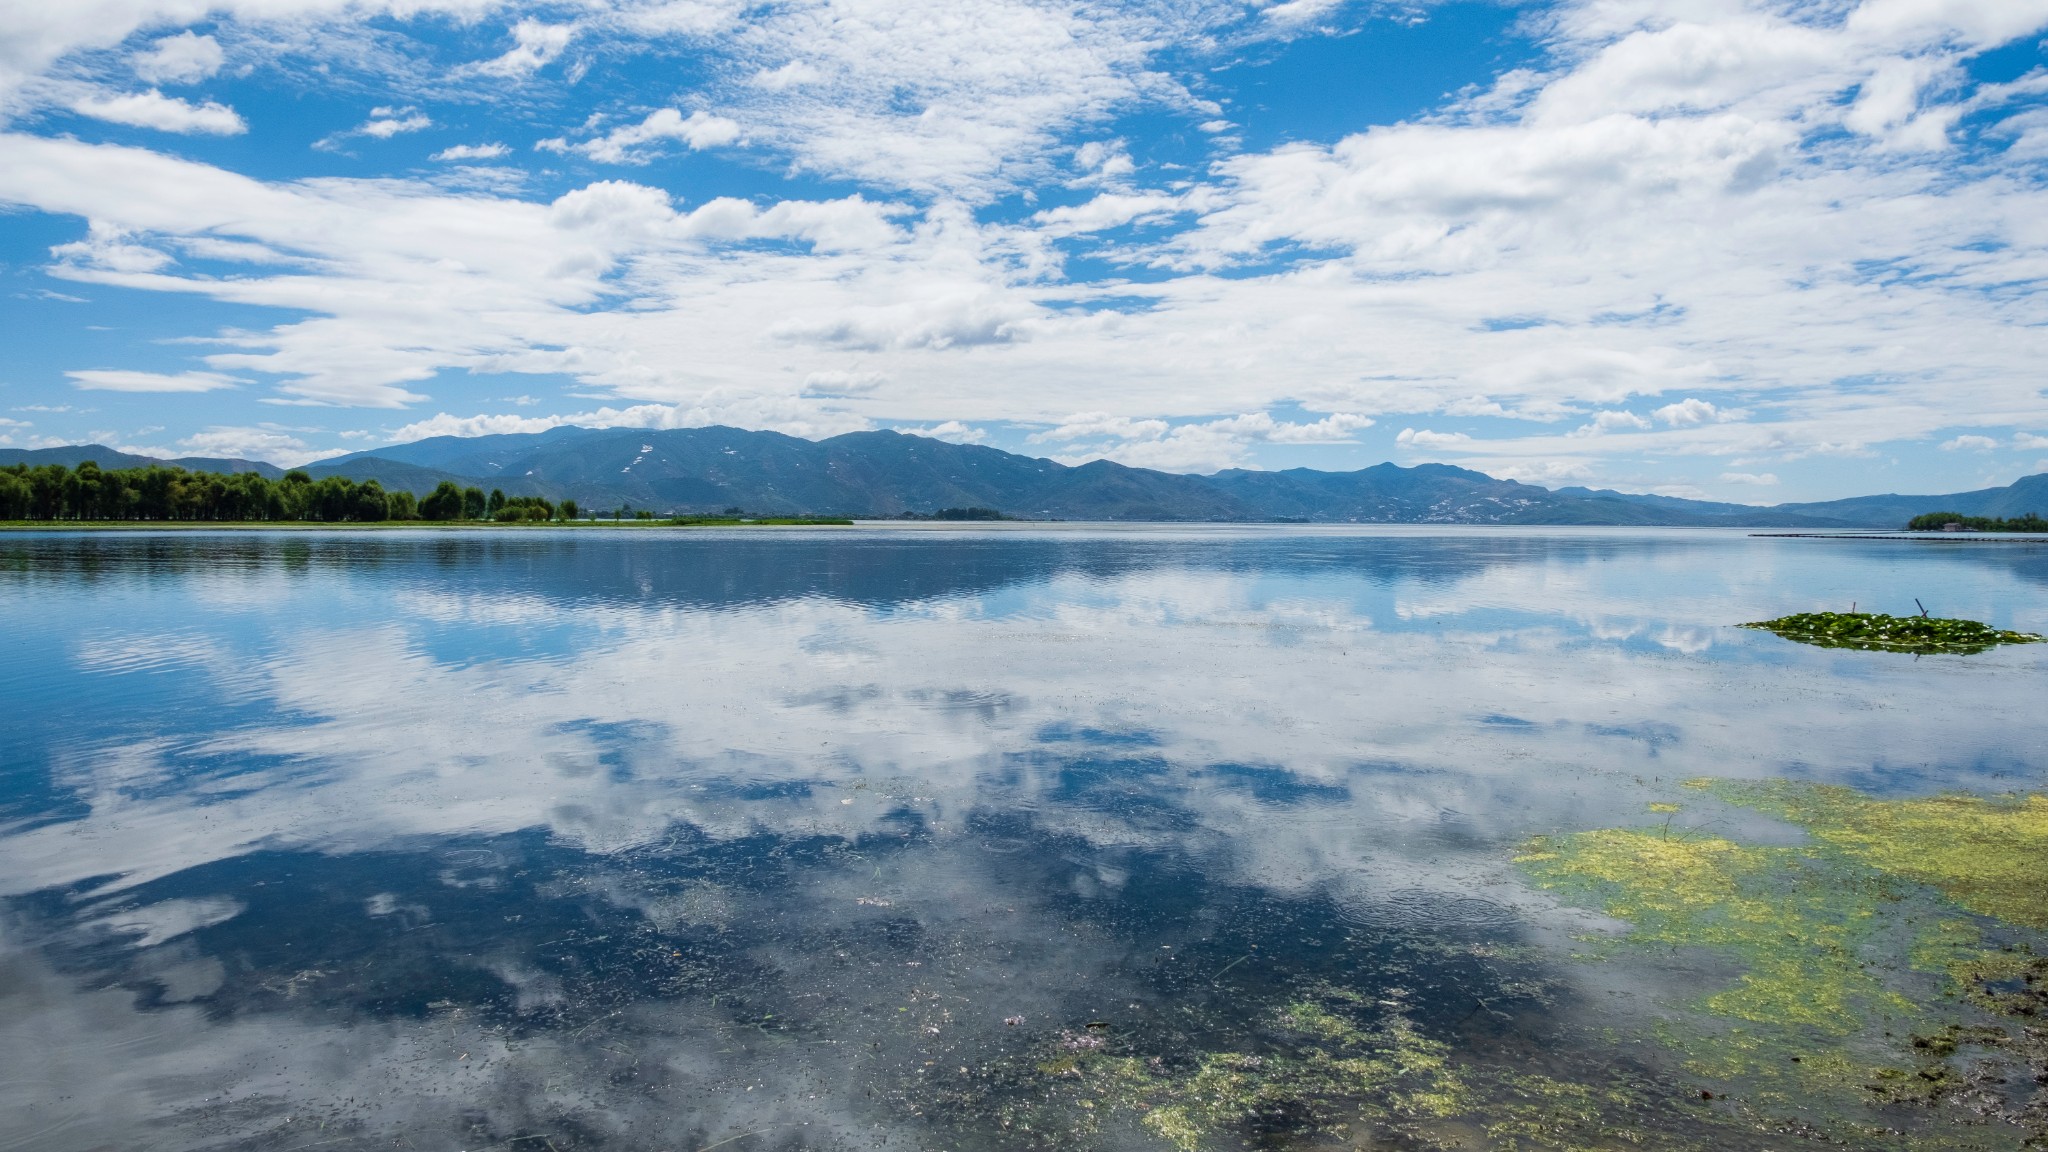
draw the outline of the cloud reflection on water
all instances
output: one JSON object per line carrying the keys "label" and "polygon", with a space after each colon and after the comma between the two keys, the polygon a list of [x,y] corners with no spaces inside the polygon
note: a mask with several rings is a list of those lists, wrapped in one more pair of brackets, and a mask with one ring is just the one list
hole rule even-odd
{"label": "cloud reflection on water", "polygon": [[[632,1132],[715,1138],[741,1124],[809,1124],[859,1144],[880,1106],[850,1089],[912,1075],[927,1034],[873,1029],[881,1005],[977,1052],[1005,1041],[1001,1014],[1041,1020],[1100,1010],[1091,986],[1145,1005],[1137,955],[1204,947],[1255,898],[1357,934],[1481,928],[1511,942],[1586,926],[1517,880],[1507,850],[1530,833],[1631,822],[1688,776],[1797,775],[1916,789],[1955,783],[2039,784],[2036,655],[2025,649],[1924,661],[1803,649],[1727,625],[1890,584],[2039,627],[2032,562],[2014,550],[1860,552],[1729,536],[1492,533],[1435,536],[1241,533],[628,539],[601,536],[40,538],[0,543],[0,602],[24,638],[9,693],[56,703],[17,746],[46,778],[5,798],[18,822],[0,841],[0,891],[15,899],[6,996],[36,1009],[12,1018],[83,1060],[101,1043],[126,1053],[84,1098],[131,1091],[175,1111],[179,1146],[203,1146],[208,1093],[233,1083],[276,1100],[216,1130],[285,1139],[276,1117],[319,1104],[368,1132],[431,1129],[475,1105],[498,1138],[579,1115],[593,1146]],[[372,976],[404,957],[420,986],[470,972],[472,992],[381,1009],[333,971],[261,952],[285,914],[250,895],[294,868],[336,877],[306,944],[333,952],[353,932]],[[579,926],[579,965],[630,936],[640,974],[581,980],[508,916]],[[721,992],[808,1015],[821,1051],[799,1058],[705,999]],[[689,1089],[687,1107],[622,1088],[602,1036]],[[55,1147],[115,1141],[145,1113],[116,1108],[64,1118]],[[310,1052],[288,1083],[250,1071],[270,1044]],[[342,1107],[354,1090],[420,1110],[412,1121]],[[1196,898],[1168,917],[1156,876],[1176,872]],[[204,1048],[179,1090],[156,1063]],[[1767,823],[1729,810],[1712,818],[1768,838]],[[919,999],[937,981],[975,1015]],[[850,1073],[855,1035],[883,1069]],[[446,1045],[474,1045],[476,1065],[450,1070]],[[1977,721],[1956,728],[1924,721],[1966,705]],[[411,1078],[373,1086],[365,1060]],[[446,938],[447,918],[499,916]]]}

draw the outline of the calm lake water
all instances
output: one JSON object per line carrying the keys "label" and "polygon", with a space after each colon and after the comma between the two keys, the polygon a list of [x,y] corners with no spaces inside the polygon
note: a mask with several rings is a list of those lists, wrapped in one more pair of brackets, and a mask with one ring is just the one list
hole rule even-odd
{"label": "calm lake water", "polygon": [[[1700,777],[1844,783],[1876,797],[2048,789],[2047,645],[1931,657],[1807,648],[1732,624],[1817,608],[1941,614],[2048,632],[2048,546],[1752,538],[1738,533],[1529,530],[880,530],[11,534],[0,549],[0,1149],[715,1149],[1776,1147],[1838,1119],[1713,1076],[1672,1032],[1705,1017],[1697,998],[1740,977],[1712,949],[1609,949],[1630,927],[1538,883],[1517,859],[1534,837],[1652,824],[1759,845],[1800,843],[1798,828],[1683,785]],[[1879,1147],[1934,1122],[1872,1110],[1843,1142]],[[1990,1147],[2026,1133],[1995,1122],[1971,1130]]]}

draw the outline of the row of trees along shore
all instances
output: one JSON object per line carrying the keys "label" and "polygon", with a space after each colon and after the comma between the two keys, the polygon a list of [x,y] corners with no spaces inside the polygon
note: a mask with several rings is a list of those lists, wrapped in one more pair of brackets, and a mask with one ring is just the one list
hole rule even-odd
{"label": "row of trees along shore", "polygon": [[1912,531],[1960,530],[1998,532],[2048,532],[2048,521],[2032,512],[2010,519],[1968,516],[1951,512],[1935,512],[1914,517],[1906,527]]}
{"label": "row of trees along shore", "polygon": [[0,521],[292,521],[374,523],[394,521],[544,521],[575,519],[580,511],[572,499],[557,504],[536,496],[512,496],[444,481],[423,499],[408,491],[387,491],[374,479],[359,484],[338,475],[315,480],[304,470],[291,470],[275,481],[255,472],[228,474],[190,471],[169,465],[103,470],[90,460],[75,467],[0,465]]}

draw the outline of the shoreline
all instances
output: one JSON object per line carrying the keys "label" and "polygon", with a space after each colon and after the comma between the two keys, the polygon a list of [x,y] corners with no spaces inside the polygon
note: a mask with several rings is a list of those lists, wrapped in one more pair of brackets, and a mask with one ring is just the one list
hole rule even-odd
{"label": "shoreline", "polygon": [[843,521],[793,522],[783,518],[765,517],[760,521],[673,522],[669,519],[534,522],[438,521],[327,522],[309,521],[0,521],[0,534],[47,533],[82,534],[122,533],[393,532],[429,532],[446,533],[679,529],[684,530],[854,529],[932,532],[967,531],[1136,531],[1145,530],[1206,531],[1254,530],[1328,532],[1364,531],[1423,532],[1549,531],[1743,534],[1751,538],[1890,541],[1951,543],[2048,544],[2048,535],[2029,534],[1856,531],[1757,531],[1753,526],[1532,523],[1454,523],[1415,521],[1374,521],[1370,522],[1063,520],[944,521],[849,518]]}

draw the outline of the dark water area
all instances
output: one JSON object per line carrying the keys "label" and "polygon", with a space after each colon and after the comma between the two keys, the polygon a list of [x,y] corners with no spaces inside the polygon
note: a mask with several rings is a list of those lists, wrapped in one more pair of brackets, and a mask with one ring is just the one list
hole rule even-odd
{"label": "dark water area", "polygon": [[[723,1149],[2015,1147],[2035,1129],[1987,1113],[2026,1107],[2025,1068],[1975,1113],[1763,1082],[1685,1038],[1720,1032],[1701,995],[1744,980],[1726,948],[1611,949],[1631,925],[1531,874],[1531,839],[1652,826],[1765,850],[1806,842],[1799,826],[1701,790],[1703,779],[1848,785],[1876,801],[2048,791],[2047,644],[1931,657],[1809,648],[1733,625],[1813,609],[1935,613],[2048,633],[2048,546],[1754,538],[1736,533],[1527,530],[882,530],[15,534],[0,547],[0,1149]],[[1904,1018],[1875,1015],[1867,1031],[1815,1032],[1808,1065],[1839,1052],[1875,1063]],[[1935,909],[1930,895],[1886,892],[1898,907]]]}

